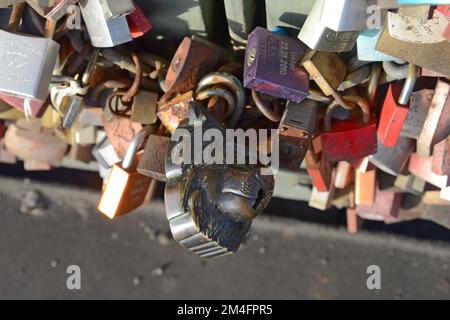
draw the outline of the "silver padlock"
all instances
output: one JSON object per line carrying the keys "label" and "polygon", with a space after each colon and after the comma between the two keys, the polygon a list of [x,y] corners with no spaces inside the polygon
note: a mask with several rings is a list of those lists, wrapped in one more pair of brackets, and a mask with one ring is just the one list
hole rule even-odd
{"label": "silver padlock", "polygon": [[104,10],[102,6],[102,1],[98,0],[80,0],[79,3],[82,15],[86,25],[90,38],[92,46],[100,48],[108,48],[132,41],[129,27],[125,16],[121,16],[114,18],[109,18],[104,14]]}
{"label": "silver padlock", "polygon": [[25,36],[7,32],[0,30],[0,91],[10,94],[43,101],[47,98],[52,73],[56,63],[60,46],[59,44],[51,39]]}
{"label": "silver padlock", "polygon": [[325,0],[317,0],[298,36],[298,38],[312,49],[320,51],[333,52],[346,52],[351,51],[355,44],[359,33],[358,31],[342,31],[344,32],[335,31],[322,24],[321,21],[322,10]]}
{"label": "silver padlock", "polygon": [[324,0],[320,22],[327,27],[335,31],[361,31],[366,28],[369,15],[367,10],[369,6],[374,4],[376,0]]}
{"label": "silver padlock", "polygon": [[112,19],[127,15],[133,12],[136,8],[131,0],[119,0],[121,1],[113,0],[100,0],[104,15],[106,19]]}

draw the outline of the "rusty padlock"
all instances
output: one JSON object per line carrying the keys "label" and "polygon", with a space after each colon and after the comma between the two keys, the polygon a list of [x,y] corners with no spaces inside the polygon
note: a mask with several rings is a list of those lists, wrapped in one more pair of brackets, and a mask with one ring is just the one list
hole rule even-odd
{"label": "rusty padlock", "polygon": [[409,101],[417,79],[419,69],[414,64],[409,64],[407,79],[403,85],[398,82],[391,84],[389,87],[387,95],[383,105],[378,128],[378,136],[380,143],[392,148],[396,143],[408,114],[408,109]]}
{"label": "rusty padlock", "polygon": [[162,182],[166,182],[165,167],[165,161],[169,147],[170,139],[169,137],[155,135],[151,134],[148,138],[144,150],[144,152],[137,168],[137,171],[141,174]]}
{"label": "rusty padlock", "polygon": [[192,91],[188,91],[166,101],[163,101],[164,97],[160,99],[160,101],[158,104],[158,110],[157,115],[161,122],[169,132],[173,133],[183,120],[187,119],[189,112],[189,103],[195,99],[193,98],[194,92]]}
{"label": "rusty padlock", "polygon": [[336,109],[341,107],[340,103],[334,102],[328,107],[324,122],[324,131],[321,135],[323,155],[325,161],[331,162],[338,161],[350,161],[377,153],[376,123],[372,121],[369,107],[365,99],[354,96],[346,96],[344,100],[354,103],[362,110],[362,121],[353,119],[341,121],[337,121],[332,128],[331,119],[333,113]]}
{"label": "rusty padlock", "polygon": [[185,37],[178,48],[172,60],[167,72],[164,84],[164,87],[167,92],[172,94],[186,91],[194,89],[202,78],[207,74],[218,69],[218,67],[230,61],[229,55],[225,50],[214,44],[196,37],[189,38]]}
{"label": "rusty padlock", "polygon": [[109,139],[117,154],[121,158],[123,158],[133,139],[138,132],[142,130],[142,125],[138,123],[132,122],[129,118],[119,117],[115,118],[111,121],[106,121],[105,116],[103,118],[104,129]]}

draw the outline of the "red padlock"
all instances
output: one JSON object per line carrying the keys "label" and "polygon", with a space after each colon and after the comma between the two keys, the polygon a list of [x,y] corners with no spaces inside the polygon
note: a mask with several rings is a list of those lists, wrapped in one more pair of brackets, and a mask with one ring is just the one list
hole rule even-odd
{"label": "red padlock", "polygon": [[381,143],[388,147],[394,147],[396,144],[409,110],[408,107],[409,103],[420,69],[416,66],[410,63],[409,65],[407,77],[403,86],[400,82],[391,83],[389,87],[386,98],[383,105],[378,128],[378,136]]}
{"label": "red padlock", "polygon": [[376,128],[376,122],[372,121],[369,107],[367,101],[362,98],[354,96],[347,96],[343,99],[348,102],[356,104],[362,110],[362,122],[358,119],[353,118],[345,120],[337,121],[332,128],[331,121],[332,113],[342,105],[334,101],[328,108],[324,121],[324,131],[321,136],[323,157],[325,161],[329,162],[340,161],[347,161],[351,162],[369,155],[376,154],[378,150]]}
{"label": "red padlock", "polygon": [[137,2],[133,0],[136,9],[130,14],[126,16],[131,35],[133,39],[138,38],[142,36],[146,33],[152,29],[152,26],[140,7]]}
{"label": "red padlock", "polygon": [[333,168],[331,163],[324,161],[322,155],[321,145],[321,141],[319,137],[314,137],[311,142],[305,157],[306,164],[308,173],[311,178],[313,186],[315,187],[318,192],[329,192],[332,186],[331,186],[333,174]]}

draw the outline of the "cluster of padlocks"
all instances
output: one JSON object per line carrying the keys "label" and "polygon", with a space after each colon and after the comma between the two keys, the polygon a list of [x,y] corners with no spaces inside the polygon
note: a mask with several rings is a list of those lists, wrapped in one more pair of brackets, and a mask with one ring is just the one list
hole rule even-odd
{"label": "cluster of padlocks", "polygon": [[[349,231],[356,232],[360,218],[390,223],[408,219],[399,214],[405,195],[414,195],[418,205],[450,205],[450,23],[450,6],[443,1],[381,0],[317,0],[296,35],[281,27],[271,30],[256,26],[245,41],[245,56],[196,36],[184,37],[170,62],[136,44],[153,28],[137,2],[130,0],[0,0],[1,22],[0,29],[0,161],[4,163],[23,161],[26,170],[49,170],[63,165],[67,159],[80,163],[96,163],[105,186],[97,209],[111,219],[126,214],[151,201],[157,182],[164,182],[167,217],[174,237],[182,246],[203,257],[213,257],[236,251],[248,232],[252,221],[269,203],[276,184],[284,183],[275,175],[262,174],[261,169],[273,168],[273,163],[230,163],[178,162],[174,158],[179,146],[171,137],[200,130],[226,134],[227,129],[265,129],[271,131],[270,143],[257,149],[267,155],[279,154],[278,169],[295,174],[306,171],[310,178],[310,206],[323,211],[332,207],[346,208]],[[251,156],[246,144],[233,140],[222,145],[228,154]],[[195,154],[207,150],[210,139],[181,152]],[[441,223],[448,226],[449,217],[441,217]]]}

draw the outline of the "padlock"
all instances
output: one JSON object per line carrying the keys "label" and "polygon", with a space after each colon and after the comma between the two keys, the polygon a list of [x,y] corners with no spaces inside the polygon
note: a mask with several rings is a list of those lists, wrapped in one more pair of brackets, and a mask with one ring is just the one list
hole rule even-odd
{"label": "padlock", "polygon": [[336,91],[340,84],[345,80],[347,73],[347,66],[339,55],[335,53],[315,51],[310,51],[304,56],[302,61],[303,65],[308,72],[310,76],[320,88],[325,96],[333,96],[333,98],[343,104],[345,104],[340,95]]}
{"label": "padlock", "polygon": [[432,171],[432,161],[433,161],[432,157],[423,157],[417,154],[418,153],[413,153],[410,158],[409,165],[409,172],[431,184],[442,189],[450,186],[450,181],[449,176],[443,175],[438,175]]}
{"label": "padlock", "polygon": [[27,98],[0,93],[0,100],[5,102],[25,114],[26,112],[28,117],[32,117],[37,118],[41,117],[45,112],[50,103],[49,97],[42,101],[38,100],[31,100]]}
{"label": "padlock", "polygon": [[[429,5],[424,5],[420,6],[401,7],[396,14],[389,14],[388,24],[390,35],[399,40],[414,43],[435,43],[444,41],[442,34],[446,27],[447,23],[447,17],[442,12],[435,10]],[[409,28],[415,27],[414,32]]]}
{"label": "padlock", "polygon": [[334,181],[336,174],[334,169],[331,175],[330,188],[328,191],[324,191],[320,192],[316,187],[313,187],[313,189],[308,205],[312,208],[324,211],[331,208],[332,207],[333,199],[334,199],[336,190],[334,186]]}
{"label": "padlock", "polygon": [[337,189],[335,192],[332,203],[332,206],[338,208],[336,209],[342,210],[349,207],[350,205],[350,195],[352,191],[353,193],[353,185],[350,186],[344,189]]}
{"label": "padlock", "polygon": [[320,21],[321,24],[335,31],[361,31],[366,28],[369,17],[368,7],[374,3],[374,0],[324,0]]}
{"label": "padlock", "polygon": [[311,48],[314,50],[330,52],[346,52],[351,51],[355,44],[358,36],[358,31],[344,31],[342,32],[334,31],[321,23],[322,10],[324,5],[325,0],[317,0],[314,5],[303,26],[298,36],[298,38]]}
{"label": "padlock", "polygon": [[[441,73],[447,76],[450,76],[450,55],[445,53],[450,52],[450,43],[440,36],[443,40],[438,42],[432,43],[409,42],[400,40],[395,38],[390,35],[389,25],[392,24],[392,17],[397,14],[390,12],[389,11],[387,24],[386,24],[381,33],[376,49],[381,52],[394,56],[415,65]],[[417,40],[420,41],[428,39],[428,35],[417,32]],[[410,23],[404,28],[412,30],[419,30],[418,26],[413,23]],[[433,39],[437,37],[429,37]]]}
{"label": "padlock", "polygon": [[170,94],[188,91],[194,89],[202,78],[207,74],[216,70],[220,66],[230,61],[229,53],[220,47],[214,44],[196,37],[185,37],[175,53],[168,69],[164,83],[165,90]]}
{"label": "padlock", "polygon": [[36,161],[35,160],[25,159],[24,162],[24,170],[27,171],[49,171],[52,169],[52,165],[48,163]]}
{"label": "padlock", "polygon": [[27,160],[31,160],[42,163],[47,163],[53,166],[60,166],[64,156],[67,152],[68,146],[64,141],[57,137],[52,129],[43,128],[39,119],[30,119],[29,121],[22,119],[9,126],[4,139],[6,149],[12,154],[21,159]]}
{"label": "padlock", "polygon": [[[180,244],[193,253],[205,258],[225,255],[236,251],[250,228],[252,221],[267,205],[273,193],[273,176],[269,174],[261,176],[261,166],[245,164],[240,165],[224,164],[198,165],[193,161],[179,163],[173,156],[182,151],[184,155],[189,151],[178,149],[179,141],[174,140],[170,143],[165,166],[168,180],[165,190],[166,213],[173,236]],[[179,137],[177,130],[183,136],[186,131],[190,134],[200,134],[193,131],[201,125],[201,133],[214,128],[225,134],[225,130],[198,102],[189,104],[189,119],[182,122],[175,133]],[[224,148],[235,157],[238,145],[233,144],[233,148]],[[189,145],[190,153],[194,155],[195,143]],[[202,151],[210,144],[205,142],[200,145]]]}
{"label": "padlock", "polygon": [[123,0],[119,1],[109,0],[99,0],[101,8],[102,8],[104,17],[108,20],[116,18],[130,14],[136,10],[134,9],[136,9],[132,0]]}
{"label": "padlock", "polygon": [[145,146],[143,155],[139,163],[137,170],[140,174],[144,175],[161,182],[166,182],[165,167],[165,161],[169,147],[170,139],[169,137],[160,136],[151,134],[148,138]]}
{"label": "padlock", "polygon": [[141,145],[150,132],[149,127],[142,130],[134,136],[128,147],[121,165],[114,165],[108,178],[97,209],[111,219],[127,214],[141,206],[144,202],[151,182],[150,178],[142,175],[136,171],[136,169],[140,156],[136,155]]}
{"label": "padlock", "polygon": [[361,220],[358,215],[355,209],[353,208],[347,208],[346,212],[347,232],[350,234],[354,234],[358,233],[359,228],[361,223]]}
{"label": "padlock", "polygon": [[138,123],[133,122],[128,118],[118,117],[109,122],[104,119],[104,129],[108,137],[118,156],[122,159],[125,155],[127,149],[128,150],[131,142],[138,132],[142,130],[142,125]]}
{"label": "padlock", "polygon": [[151,30],[152,26],[139,5],[137,4],[135,0],[133,0],[133,3],[135,7],[135,10],[127,16],[127,20],[132,38],[135,39],[141,37]]}
{"label": "padlock", "polygon": [[349,162],[345,161],[340,161],[337,165],[335,171],[336,169],[336,174],[334,186],[338,189],[344,189],[346,188],[354,181],[355,171],[351,164]]}
{"label": "padlock", "polygon": [[[61,0],[56,2],[53,6],[43,8],[46,20],[44,31],[44,36],[48,38],[53,38],[56,32],[57,25],[59,20],[69,13],[69,9],[73,6],[79,1],[75,0]],[[37,8],[34,5],[33,8]]]}
{"label": "padlock", "polygon": [[[427,205],[440,206],[448,206],[450,205],[450,201],[448,200],[442,199],[440,196],[441,191],[426,191],[423,195],[422,199],[421,199],[423,204]],[[428,214],[424,212],[424,214],[420,217],[423,219],[428,219],[432,221],[434,220],[430,219],[429,218]],[[440,212],[444,214],[444,215],[448,217],[448,213],[443,211],[437,210],[430,210],[428,211],[436,212]],[[450,228],[450,223],[446,224],[448,225],[443,225],[447,228]]]}
{"label": "padlock", "polygon": [[127,20],[125,16],[120,16],[112,19],[108,14],[105,15],[102,4],[103,0],[80,0],[79,3],[82,15],[87,28],[92,46],[100,48],[109,48],[132,41],[132,39],[128,25]]}
{"label": "padlock", "polygon": [[400,174],[405,167],[411,154],[414,150],[415,146],[415,140],[409,138],[403,137],[398,137],[397,144],[393,147],[388,147],[381,143],[378,143],[378,151],[376,155],[369,156],[370,162],[374,164],[376,167],[385,172],[395,176],[395,175]]}
{"label": "padlock", "polygon": [[108,138],[106,136],[99,141],[93,149],[92,152],[93,157],[95,158],[100,167],[107,168],[112,168],[116,164],[121,163],[121,158],[117,154]]}
{"label": "padlock", "polygon": [[433,151],[432,162],[432,171],[439,175],[450,175],[450,137],[447,137],[446,139],[434,145]]}
{"label": "padlock", "polygon": [[396,61],[400,60],[393,56],[385,54],[375,49],[376,48],[382,29],[367,29],[362,31],[358,37],[357,42],[357,51],[358,59],[362,61]]}
{"label": "padlock", "polygon": [[433,97],[434,91],[429,89],[425,89],[411,93],[410,105],[407,116],[405,120],[402,128],[400,134],[402,136],[414,139],[418,139],[423,127]]}
{"label": "padlock", "polygon": [[0,0],[0,8],[7,8],[15,4],[21,3],[26,1],[24,0]]}
{"label": "padlock", "polygon": [[[227,127],[231,128],[235,128],[244,110],[246,103],[246,96],[245,91],[239,79],[233,75],[225,72],[213,72],[204,76],[199,82],[195,91],[196,99],[198,100],[202,100],[211,96],[221,96],[226,100],[228,100],[228,110],[230,114],[227,118]],[[208,91],[208,89],[214,89],[214,91]],[[227,88],[227,90],[221,88]],[[205,94],[202,98],[202,94]],[[228,99],[227,96],[231,96]]]}
{"label": "padlock", "polygon": [[402,194],[400,193],[386,191],[382,191],[378,189],[375,194],[375,202],[371,205],[360,205],[356,207],[356,211],[359,216],[364,219],[371,220],[389,222],[395,222],[398,218],[402,200]]}
{"label": "padlock", "polygon": [[340,105],[335,102],[329,105],[324,121],[324,131],[321,135],[323,155],[324,160],[329,162],[340,161],[350,161],[377,153],[376,123],[372,121],[368,104],[365,99],[353,96],[346,96],[344,100],[354,103],[361,109],[362,115],[362,121],[353,119],[341,121],[337,121],[332,128],[331,118],[333,113]]}
{"label": "padlock", "polygon": [[361,172],[367,172],[367,171],[375,169],[375,167],[370,161],[369,157],[362,157],[364,158],[355,159],[351,161],[350,160],[351,165],[356,169],[354,170],[358,170]]}
{"label": "padlock", "polygon": [[360,85],[364,85],[366,83],[370,80],[371,67],[368,65],[366,65],[352,72],[348,73],[345,79],[339,86],[337,89],[339,91],[345,91]]}
{"label": "padlock", "polygon": [[307,95],[309,87],[309,77],[305,70],[301,65],[301,60],[308,48],[301,41],[269,31],[258,26],[249,36],[244,66],[244,86],[250,89],[284,99],[290,100],[298,103],[302,101]]}
{"label": "padlock", "polygon": [[157,115],[161,122],[169,132],[173,133],[182,121],[188,117],[189,108],[189,104],[193,101],[193,91],[188,91],[173,98],[168,101],[162,102],[164,96],[158,104],[158,110]]}
{"label": "padlock", "polygon": [[400,174],[396,178],[394,182],[395,187],[402,191],[403,192],[410,193],[421,197],[425,190],[426,186],[426,181],[416,176],[411,174],[405,175]]}
{"label": "padlock", "polygon": [[4,138],[1,138],[0,141],[0,163],[9,164],[15,164],[17,163],[17,159],[15,155],[12,154],[6,149],[4,141]]}
{"label": "padlock", "polygon": [[92,154],[92,149],[93,151],[94,144],[75,144],[71,146],[69,153],[70,160],[71,159],[77,162],[81,162],[89,164],[90,163],[95,160]]}
{"label": "padlock", "polygon": [[447,27],[445,29],[442,35],[447,41],[450,41],[450,5],[440,5],[442,6],[437,6],[436,10],[440,12],[446,16],[448,21]]}
{"label": "padlock", "polygon": [[431,156],[433,146],[447,137],[450,133],[450,84],[442,80],[438,80],[434,93],[434,95],[430,106],[424,124],[417,140],[417,153],[422,156]]}
{"label": "padlock", "polygon": [[304,159],[312,136],[315,134],[317,122],[318,103],[307,99],[300,103],[289,102],[287,106],[278,130],[280,147],[280,167],[296,171],[299,170]]}
{"label": "padlock", "polygon": [[305,157],[305,161],[308,173],[311,178],[314,188],[319,192],[327,192],[331,190],[332,174],[333,168],[331,164],[323,159],[323,155],[320,136],[313,137]]}
{"label": "padlock", "polygon": [[375,201],[375,196],[377,185],[376,170],[370,170],[365,172],[361,172],[358,170],[356,170],[355,177],[355,203],[357,206],[362,205],[372,205]]}
{"label": "padlock", "polygon": [[7,25],[5,29],[6,30],[10,32],[17,32],[21,23],[23,15],[27,7],[27,3],[16,1],[12,4],[12,7],[10,11],[9,20],[6,21]]}
{"label": "padlock", "polygon": [[0,30],[0,91],[10,94],[37,100],[45,100],[48,94],[50,81],[57,57],[59,48],[59,44],[52,40],[43,38],[25,36],[11,33]]}
{"label": "padlock", "polygon": [[95,126],[102,127],[103,125],[103,121],[102,119],[104,115],[104,111],[103,108],[97,107],[91,108],[93,107],[89,108],[83,108],[78,117],[78,121],[82,124],[88,126],[90,125]]}
{"label": "padlock", "polygon": [[139,123],[145,125],[155,124],[157,120],[157,109],[158,95],[157,93],[144,90],[139,90],[133,98],[132,108],[131,113],[131,121]]}
{"label": "padlock", "polygon": [[418,68],[410,63],[408,70],[408,77],[403,85],[397,82],[390,85],[388,91],[386,98],[383,105],[378,128],[378,137],[380,142],[386,146],[391,147],[395,146],[403,126],[408,114],[408,109],[409,101],[417,79],[418,73]]}

